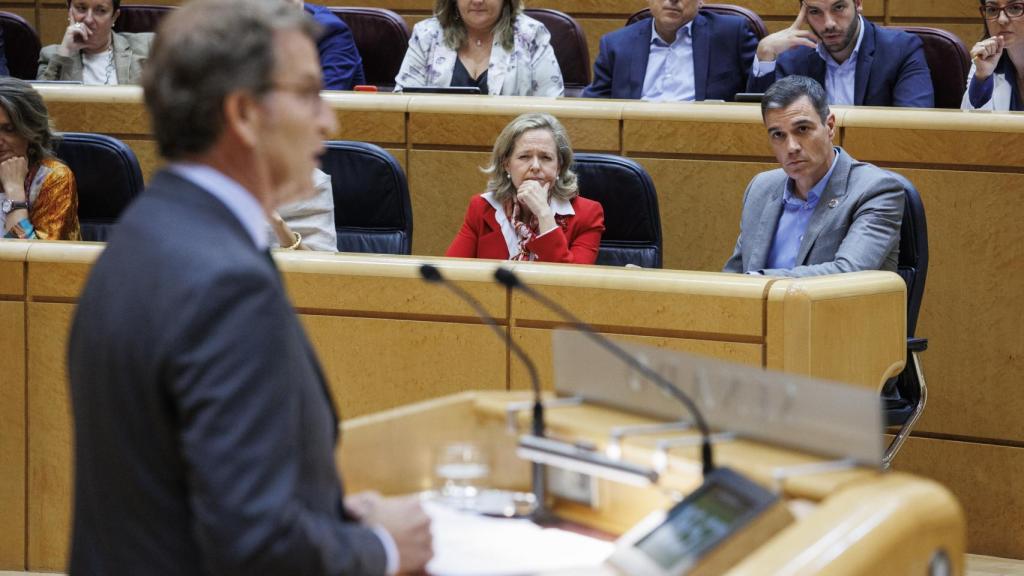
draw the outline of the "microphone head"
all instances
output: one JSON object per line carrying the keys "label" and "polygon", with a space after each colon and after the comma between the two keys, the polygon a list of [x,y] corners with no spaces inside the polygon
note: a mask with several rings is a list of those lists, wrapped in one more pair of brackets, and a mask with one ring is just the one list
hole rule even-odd
{"label": "microphone head", "polygon": [[495,270],[494,276],[497,281],[509,288],[514,288],[519,287],[520,283],[518,278],[515,273],[510,270],[500,267]]}
{"label": "microphone head", "polygon": [[440,282],[444,280],[441,273],[437,267],[431,264],[425,263],[421,265],[419,270],[422,278],[426,281],[431,282]]}

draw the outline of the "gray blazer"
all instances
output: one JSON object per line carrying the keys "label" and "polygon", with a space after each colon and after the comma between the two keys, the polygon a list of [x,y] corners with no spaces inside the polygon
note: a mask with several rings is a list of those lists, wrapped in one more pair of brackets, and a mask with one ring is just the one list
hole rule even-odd
{"label": "gray blazer", "polygon": [[[115,33],[113,37],[115,68],[118,84],[141,84],[142,70],[148,57],[153,38],[153,33]],[[81,53],[66,57],[57,54],[58,44],[52,44],[43,48],[40,53],[37,78],[41,80],[58,80],[83,81],[83,66]]]}
{"label": "gray blazer", "polygon": [[797,266],[791,269],[765,269],[776,230],[783,208],[783,194],[788,177],[781,168],[759,174],[749,184],[744,196],[740,233],[732,255],[722,271],[740,273],[758,271],[766,275],[799,277],[868,270],[896,271],[898,260],[899,238],[905,199],[903,187],[895,178],[873,165],[857,161],[839,147],[838,160],[829,182],[817,204],[799,249],[796,260]]}

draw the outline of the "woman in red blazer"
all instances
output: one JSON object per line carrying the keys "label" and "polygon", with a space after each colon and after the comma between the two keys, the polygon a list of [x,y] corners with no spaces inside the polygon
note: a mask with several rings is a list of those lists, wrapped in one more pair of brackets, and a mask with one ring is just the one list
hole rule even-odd
{"label": "woman in red blazer", "polygon": [[567,132],[553,115],[532,113],[519,116],[503,129],[495,144],[491,163],[484,171],[490,174],[486,192],[471,199],[462,227],[446,252],[446,256],[593,264],[596,260],[601,237],[604,230],[603,209],[599,203],[578,196],[576,175],[570,170],[573,155]]}

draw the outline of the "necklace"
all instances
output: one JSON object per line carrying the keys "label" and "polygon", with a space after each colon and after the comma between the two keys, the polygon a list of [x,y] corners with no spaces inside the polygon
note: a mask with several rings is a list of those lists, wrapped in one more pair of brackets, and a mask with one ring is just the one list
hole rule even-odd
{"label": "necklace", "polygon": [[111,38],[111,41],[107,51],[109,55],[109,57],[106,68],[106,74],[104,82],[104,85],[110,85],[111,78],[114,73],[114,58],[113,43]]}
{"label": "necklace", "polygon": [[480,47],[482,46],[482,42],[480,39],[476,39],[475,41],[475,45],[478,47]]}

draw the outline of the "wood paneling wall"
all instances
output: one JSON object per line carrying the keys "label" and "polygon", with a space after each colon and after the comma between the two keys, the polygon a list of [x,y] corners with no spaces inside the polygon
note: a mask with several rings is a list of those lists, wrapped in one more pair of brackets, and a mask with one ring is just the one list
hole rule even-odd
{"label": "wood paneling wall", "polygon": [[[634,271],[613,268],[537,264],[520,266],[525,281],[566,302],[600,330],[636,341],[876,388],[903,363],[905,330],[901,308],[906,294],[902,281],[894,273],[866,272],[847,276],[839,293],[832,278],[794,280],[681,271]],[[324,367],[333,401],[345,419],[461,391],[523,389],[528,386],[519,366],[470,309],[441,287],[425,285],[417,275],[422,258],[279,253],[277,257],[291,298]],[[90,266],[103,247],[95,244],[11,241],[0,246],[0,343],[16,363],[0,382],[0,456],[6,457],[0,475],[0,569],[64,570],[71,515],[73,437],[65,362],[66,340],[76,301]],[[494,261],[437,259],[446,275],[476,296],[511,336],[534,352],[547,388],[551,386],[550,337],[553,317],[492,281]],[[813,360],[818,356],[863,358],[859,365]],[[821,328],[790,332],[777,327],[796,322]],[[841,334],[873,334],[850,347]]]}
{"label": "wood paneling wall", "polygon": [[[1024,149],[1024,115],[837,107],[837,140],[855,157],[900,172],[917,184],[928,214],[931,264],[917,335],[931,340],[922,360],[931,393],[918,434],[963,442],[980,450],[1024,444],[1024,397],[1019,393],[1024,353],[1024,305],[1017,296],[1024,283],[1023,170],[1017,150]],[[550,111],[564,120],[577,150],[613,152],[634,158],[650,172],[658,191],[663,230],[665,268],[717,271],[730,254],[736,237],[744,188],[754,174],[775,167],[756,106],[737,104],[659,104],[623,101],[605,101],[332,93],[327,96],[340,121],[340,138],[376,142],[392,152],[408,172],[415,219],[414,254],[441,255],[459,227],[469,197],[482,191],[486,178],[478,169],[487,163],[492,141],[507,120],[524,111]],[[89,89],[49,85],[41,89],[59,129],[104,132],[122,137],[137,151],[148,176],[158,163],[137,88]],[[971,538],[971,552],[1022,558],[1024,546],[1009,547],[991,540]],[[976,488],[996,492],[1008,483],[1024,491],[1024,479],[996,472]],[[1000,527],[1019,543],[1024,540],[1024,525]],[[972,529],[981,522],[966,493],[958,493],[967,503]],[[966,464],[947,463],[967,473]]]}

